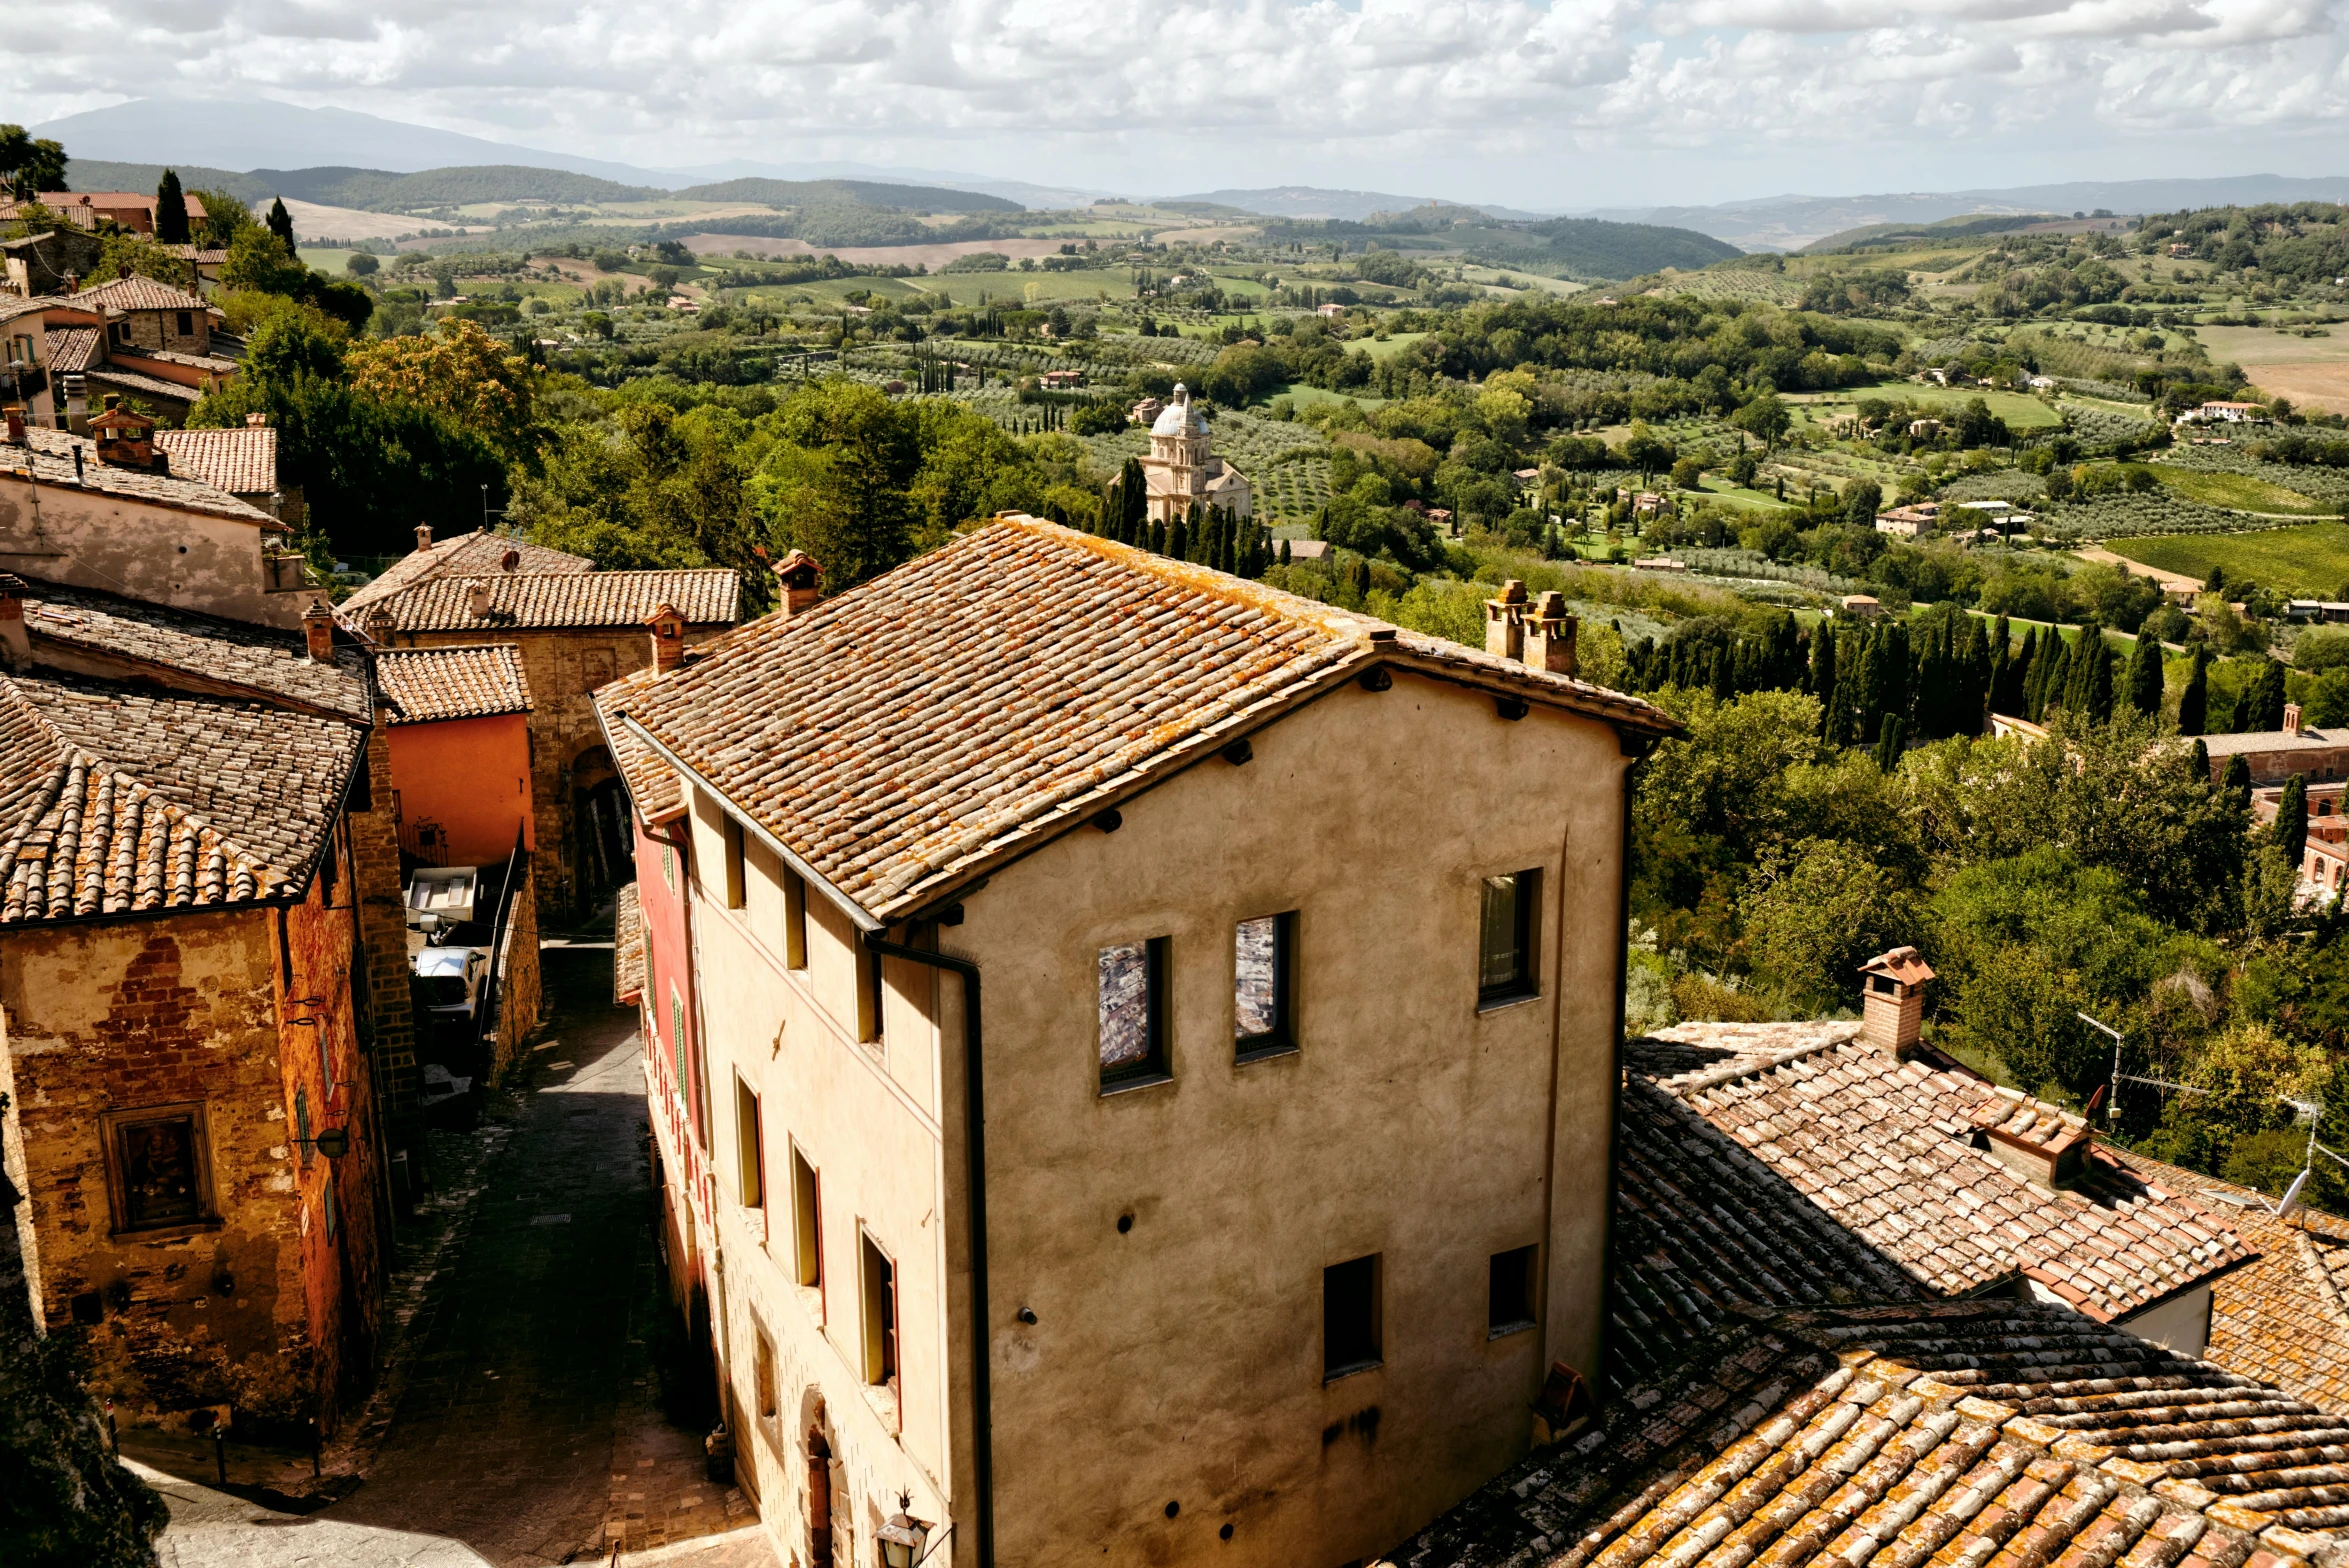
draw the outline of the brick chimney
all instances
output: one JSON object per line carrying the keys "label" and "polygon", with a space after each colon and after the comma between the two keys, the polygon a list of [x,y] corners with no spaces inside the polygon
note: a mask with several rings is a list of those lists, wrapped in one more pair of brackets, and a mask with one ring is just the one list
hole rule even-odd
{"label": "brick chimney", "polygon": [[819,601],[818,584],[823,573],[820,564],[802,551],[794,549],[772,567],[779,587],[778,615],[785,619],[804,613]]}
{"label": "brick chimney", "polygon": [[420,523],[414,527],[415,549],[420,552],[429,549],[433,541],[433,530],[429,523]]}
{"label": "brick chimney", "polygon": [[23,596],[27,587],[23,580],[11,574],[0,573],[0,663],[15,669],[28,668],[31,662],[28,636],[24,618]]}
{"label": "brick chimney", "polygon": [[2285,706],[2283,712],[2282,728],[2285,733],[2296,735],[2302,733],[2302,710],[2299,703],[2288,702]]}
{"label": "brick chimney", "polygon": [[481,617],[489,614],[492,606],[493,589],[491,583],[485,580],[475,580],[469,583],[467,597],[468,613],[475,617]]}
{"label": "brick chimney", "polygon": [[1913,947],[1904,946],[1890,950],[1860,967],[1864,978],[1862,1042],[1896,1057],[1908,1055],[1919,1043],[1924,984],[1934,978],[1934,973]]}
{"label": "brick chimney", "polygon": [[657,675],[667,673],[682,665],[685,649],[685,619],[673,605],[663,604],[644,619],[651,636],[651,663]]}
{"label": "brick chimney", "polygon": [[244,419],[248,428],[267,428],[267,415],[259,412],[248,412]]}
{"label": "brick chimney", "polygon": [[333,613],[324,603],[313,603],[301,618],[308,657],[316,663],[333,663],[333,636],[335,625]]}
{"label": "brick chimney", "polygon": [[26,444],[26,431],[24,411],[20,405],[10,404],[4,410],[5,423],[8,443],[21,446]]}
{"label": "brick chimney", "polygon": [[1512,579],[1505,582],[1500,596],[1485,602],[1486,626],[1486,652],[1498,657],[1520,662],[1524,656],[1524,621],[1528,606],[1527,590],[1522,580]]}
{"label": "brick chimney", "polygon": [[379,648],[393,645],[395,620],[389,609],[379,604],[368,612],[362,623],[364,633],[368,640]]}
{"label": "brick chimney", "polygon": [[1545,591],[1535,611],[1524,623],[1523,660],[1528,666],[1550,673],[1571,677],[1577,674],[1576,641],[1579,619],[1567,613],[1564,594],[1556,591]]}

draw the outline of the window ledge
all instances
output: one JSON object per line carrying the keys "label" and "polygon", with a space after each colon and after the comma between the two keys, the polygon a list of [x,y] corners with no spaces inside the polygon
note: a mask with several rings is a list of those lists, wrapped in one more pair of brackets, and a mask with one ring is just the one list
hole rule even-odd
{"label": "window ledge", "polygon": [[1480,999],[1475,1012],[1480,1016],[1500,1012],[1523,1004],[1540,1000],[1541,994],[1538,990]]}
{"label": "window ledge", "polygon": [[181,1239],[222,1231],[225,1221],[216,1217],[172,1224],[113,1230],[109,1232],[109,1240],[125,1243],[141,1243]]}
{"label": "window ledge", "polygon": [[1244,1065],[1256,1062],[1301,1054],[1300,1047],[1293,1042],[1281,1042],[1252,1045],[1241,1045],[1236,1048],[1234,1057],[1235,1065]]}
{"label": "window ledge", "polygon": [[1501,1340],[1535,1328],[1537,1324],[1533,1319],[1524,1319],[1492,1327],[1488,1333],[1488,1342]]}
{"label": "window ledge", "polygon": [[821,1287],[795,1284],[791,1288],[810,1321],[820,1329],[825,1325],[824,1294]]}
{"label": "window ledge", "polygon": [[1170,1072],[1158,1071],[1101,1084],[1098,1097],[1105,1098],[1131,1091],[1167,1084],[1173,1082],[1173,1076]]}
{"label": "window ledge", "polygon": [[896,1387],[888,1384],[878,1385],[869,1384],[864,1386],[865,1399],[871,1409],[884,1421],[891,1432],[899,1431],[901,1417],[899,1396]]}
{"label": "window ledge", "polygon": [[1350,1377],[1383,1368],[1383,1358],[1379,1358],[1351,1364],[1327,1371],[1323,1380],[1325,1387]]}

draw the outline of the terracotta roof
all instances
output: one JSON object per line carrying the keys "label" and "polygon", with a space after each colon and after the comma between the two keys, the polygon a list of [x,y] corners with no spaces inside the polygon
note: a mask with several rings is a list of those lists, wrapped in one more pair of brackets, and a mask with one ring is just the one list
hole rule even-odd
{"label": "terracotta roof", "polygon": [[142,275],[135,275],[82,291],[69,297],[67,302],[85,308],[113,311],[168,310],[208,311],[212,308],[207,301],[176,287]]}
{"label": "terracotta roof", "polygon": [[364,728],[250,701],[179,693],[38,670],[0,677],[0,927],[81,916],[164,909],[222,908],[296,893],[325,844],[363,746]]}
{"label": "terracotta roof", "polygon": [[1904,946],[1890,950],[1862,966],[1862,972],[1885,975],[1903,984],[1913,985],[1932,980],[1936,975],[1913,947]]}
{"label": "terracotta roof", "polygon": [[528,712],[531,700],[518,648],[510,643],[418,649],[382,649],[375,654],[378,685],[396,708],[393,724],[410,724]]}
{"label": "terracotta roof", "polygon": [[[36,482],[46,486],[74,486],[140,501],[248,521],[283,532],[285,524],[227,492],[196,480],[98,463],[94,441],[67,433],[28,424],[26,448],[0,445],[0,477],[12,477],[26,466],[27,453]],[[82,448],[83,466],[77,482],[72,451]],[[172,386],[170,392],[184,398],[192,389]]]}
{"label": "terracotta roof", "polygon": [[[548,575],[522,573],[433,578],[369,601],[365,608],[370,614],[379,607],[390,614],[397,632],[489,632],[576,627],[637,627],[662,604],[674,605],[693,626],[733,625],[739,613],[740,579],[732,569],[601,572],[570,572]],[[490,609],[477,616],[469,606],[473,584],[488,583],[491,592]],[[351,600],[341,608],[349,616]]]}
{"label": "terracotta roof", "polygon": [[103,329],[95,327],[50,327],[45,332],[50,371],[59,375],[80,373],[99,360]]}
{"label": "terracotta roof", "polygon": [[2099,1322],[2122,1318],[2252,1256],[2226,1218],[2187,1197],[2144,1182],[2102,1152],[2089,1160],[2075,1186],[2050,1191],[2014,1172],[1987,1152],[1993,1136],[2027,1148],[2060,1149],[2084,1139],[2080,1119],[1943,1063],[1899,1059],[1854,1039],[1857,1024],[1686,1024],[1625,1045],[1625,1071],[1683,1104],[1739,1145],[1831,1219],[1934,1295],[1957,1296],[2028,1278]]}
{"label": "terracotta roof", "polygon": [[2326,729],[2306,726],[2298,732],[2288,731],[2235,732],[2202,737],[2207,755],[2216,758],[2242,753],[2330,749],[2349,746],[2349,728],[2337,727]]}
{"label": "terracotta roof", "polygon": [[205,394],[201,388],[140,373],[110,362],[90,365],[84,373],[94,383],[177,404],[191,405]]}
{"label": "terracotta roof", "polygon": [[2206,1358],[2233,1371],[2260,1378],[2335,1412],[2349,1413],[2349,1221],[2302,1208],[2288,1221],[2276,1217],[2258,1192],[2158,1162],[2130,1151],[2119,1157],[2148,1182],[2210,1202],[2261,1256],[2224,1276],[2214,1286],[2212,1324]]}
{"label": "terracotta roof", "polygon": [[683,809],[684,795],[680,776],[647,745],[639,733],[623,721],[630,705],[648,689],[656,676],[649,666],[601,686],[592,696],[601,726],[638,816],[647,822],[656,822]]}
{"label": "terracotta roof", "polygon": [[646,967],[646,938],[637,883],[630,881],[621,885],[616,896],[614,954],[614,1000],[616,1004],[634,1005],[644,990]]}
{"label": "terracotta roof", "polygon": [[403,557],[341,602],[346,616],[400,590],[437,577],[503,574],[506,555],[516,556],[515,571],[525,575],[583,573],[593,569],[593,560],[512,537],[479,530],[443,539]]}
{"label": "terracotta roof", "polygon": [[2349,1524],[2349,1424],[2289,1395],[2053,1308],[1981,1301],[1757,1314],[1704,1344],[1678,1369],[1629,1393],[1562,1444],[1522,1462],[1382,1561],[1410,1568],[2047,1568],[2280,1568],[2337,1563]]}
{"label": "terracotta roof", "polygon": [[[140,676],[180,688],[229,694],[247,693],[280,703],[291,703],[366,724],[373,711],[356,650],[345,650],[334,664],[309,659],[303,635],[236,623],[87,590],[29,581],[23,597],[28,635],[78,654],[95,673],[132,678]],[[36,645],[36,658],[47,663],[47,655]]]}
{"label": "terracotta roof", "polygon": [[1642,701],[1330,608],[1326,605],[1023,516],[1008,517],[790,618],[771,616],[699,648],[699,658],[632,701],[629,718],[869,914],[885,919],[1036,834],[1066,827],[1320,690],[1381,664],[1451,677],[1651,734],[1672,731],[1670,718]]}
{"label": "terracotta roof", "polygon": [[220,376],[232,374],[238,369],[238,361],[221,355],[207,355],[116,344],[109,353],[119,362],[148,361],[193,369]]}
{"label": "terracotta roof", "polygon": [[[0,293],[0,323],[25,315],[44,312],[50,309],[69,308],[66,299],[58,296],[40,296],[22,297]],[[4,242],[11,246],[31,244],[39,236],[35,236],[24,240]]]}
{"label": "terracotta roof", "polygon": [[220,429],[157,430],[154,445],[169,453],[173,472],[236,494],[270,494],[277,489],[277,429],[265,426],[243,426]]}

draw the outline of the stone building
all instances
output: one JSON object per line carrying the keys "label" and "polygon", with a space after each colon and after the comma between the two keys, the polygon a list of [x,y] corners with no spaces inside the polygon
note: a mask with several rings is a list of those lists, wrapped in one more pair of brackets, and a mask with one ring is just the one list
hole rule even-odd
{"label": "stone building", "polygon": [[378,646],[414,648],[500,643],[517,648],[531,702],[527,723],[532,763],[533,875],[541,920],[565,925],[631,872],[626,802],[618,773],[598,724],[591,695],[597,688],[650,662],[645,620],[664,605],[683,617],[682,642],[694,645],[734,625],[739,617],[740,577],[727,569],[601,572],[587,559],[483,532],[436,543],[420,526],[418,550],[341,604],[343,621]]}
{"label": "stone building", "polygon": [[1188,517],[1194,508],[1225,510],[1242,519],[1251,516],[1252,492],[1248,480],[1212,452],[1210,427],[1192,403],[1188,389],[1179,383],[1151,426],[1149,455],[1141,459],[1148,487],[1148,518],[1161,523]]}
{"label": "stone building", "polygon": [[[130,1412],[236,1411],[241,1422],[318,1420],[325,1429],[372,1378],[386,1260],[386,1143],[370,1054],[410,1039],[385,762],[359,661],[334,649],[324,611],[297,637],[63,586],[2,579],[0,591],[0,1008],[7,1016],[45,1320],[94,1330],[101,1383]],[[389,894],[391,932],[370,912]]]}
{"label": "stone building", "polygon": [[2277,731],[2245,732],[2209,735],[2203,738],[2215,781],[2223,779],[2228,763],[2237,756],[2244,758],[2254,786],[2280,785],[2293,774],[2301,774],[2310,786],[2349,779],[2349,728],[2320,729],[2303,723],[2298,703],[2286,704],[2283,728]]}
{"label": "stone building", "polygon": [[786,1562],[867,1563],[902,1499],[942,1563],[1152,1561],[1342,1564],[1401,1540],[1526,1451],[1544,1386],[1598,1371],[1622,966],[1627,771],[1671,720],[1534,661],[1468,649],[1016,515],[834,599],[754,622],[609,699],[606,721],[642,746],[625,768],[647,826],[673,817],[685,852],[638,865],[646,905],[674,884],[692,975],[680,1070],[651,1078],[655,1124],[693,1128],[706,1169],[664,1153],[667,1203],[692,1206],[736,1464]]}

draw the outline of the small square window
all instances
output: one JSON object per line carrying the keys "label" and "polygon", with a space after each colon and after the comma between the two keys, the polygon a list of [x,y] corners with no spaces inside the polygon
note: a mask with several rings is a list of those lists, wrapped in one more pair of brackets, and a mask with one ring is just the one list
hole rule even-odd
{"label": "small square window", "polygon": [[1490,1337],[1498,1337],[1534,1326],[1537,1247],[1528,1246],[1492,1255],[1490,1262],[1488,1324]]}
{"label": "small square window", "polygon": [[1241,1061],[1297,1049],[1294,1013],[1294,954],[1297,917],[1295,911],[1238,922],[1235,935],[1235,1053]]}
{"label": "small square window", "polygon": [[104,1114],[101,1119],[118,1233],[206,1223],[211,1220],[208,1137],[201,1105],[183,1105]]}
{"label": "small square window", "polygon": [[1538,900],[1539,870],[1528,871],[1482,879],[1481,901],[1479,1005],[1509,1001],[1538,994],[1534,960],[1535,910]]}
{"label": "small square window", "polygon": [[1381,1256],[1374,1254],[1324,1268],[1324,1327],[1325,1381],[1382,1364],[1379,1293]]}
{"label": "small square window", "polygon": [[1102,948],[1099,954],[1099,1068],[1102,1090],[1161,1079],[1167,1075],[1165,980],[1170,938],[1161,937]]}

